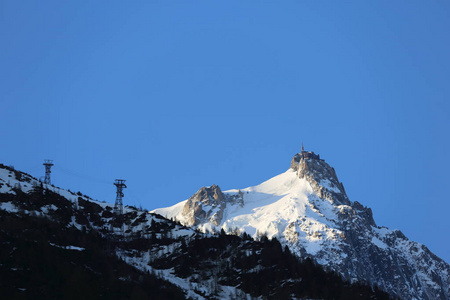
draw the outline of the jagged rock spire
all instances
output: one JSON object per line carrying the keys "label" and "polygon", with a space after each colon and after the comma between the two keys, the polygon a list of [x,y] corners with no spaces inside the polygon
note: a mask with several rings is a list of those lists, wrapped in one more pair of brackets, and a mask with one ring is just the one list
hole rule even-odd
{"label": "jagged rock spire", "polygon": [[319,196],[319,197],[333,201],[338,201],[339,203],[349,205],[349,201],[343,185],[338,179],[334,168],[327,164],[326,162],[313,152],[307,152],[302,150],[302,153],[297,153],[293,158],[291,162],[291,168],[296,171],[299,178],[303,178],[309,181],[314,190]]}

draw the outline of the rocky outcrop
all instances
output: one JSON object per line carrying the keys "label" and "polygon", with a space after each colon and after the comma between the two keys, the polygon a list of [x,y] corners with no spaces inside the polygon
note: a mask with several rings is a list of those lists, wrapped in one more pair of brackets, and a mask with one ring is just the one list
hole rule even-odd
{"label": "rocky outcrop", "polygon": [[223,213],[225,206],[226,199],[219,186],[213,185],[210,187],[202,187],[192,196],[188,199],[182,210],[182,215],[185,220],[185,224],[189,226],[194,226],[204,222],[208,221],[215,225],[218,225],[222,219]]}
{"label": "rocky outcrop", "polygon": [[333,202],[336,201],[340,204],[350,205],[350,202],[344,188],[343,184],[338,179],[335,170],[322,159],[314,158],[303,158],[299,152],[293,158],[291,162],[291,168],[297,172],[299,178],[304,178],[309,181],[315,193],[321,198],[329,200]]}
{"label": "rocky outcrop", "polygon": [[202,187],[192,196],[188,199],[184,206],[181,214],[184,221],[183,223],[188,226],[194,226],[203,223],[208,222],[216,226],[217,226],[221,223],[225,209],[228,204],[236,204],[243,205],[243,193],[239,191],[236,195],[226,195],[223,193],[218,185],[213,185],[209,187]]}

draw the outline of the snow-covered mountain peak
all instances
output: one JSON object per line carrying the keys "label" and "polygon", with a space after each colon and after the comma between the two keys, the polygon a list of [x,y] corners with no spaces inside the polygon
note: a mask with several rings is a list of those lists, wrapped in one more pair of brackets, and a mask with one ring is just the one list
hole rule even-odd
{"label": "snow-covered mountain peak", "polygon": [[437,257],[421,244],[410,241],[399,231],[376,226],[371,210],[359,203],[350,201],[342,184],[339,180],[334,169],[317,155],[312,152],[303,151],[294,155],[289,170],[258,185],[241,189],[234,189],[222,192],[218,186],[202,188],[190,198],[171,207],[156,209],[155,212],[169,218],[173,218],[185,225],[192,226],[203,231],[216,231],[223,228],[226,232],[245,232],[255,238],[265,234],[270,238],[276,237],[300,257],[312,257],[319,263],[338,272],[348,280],[363,280],[377,285],[406,299],[450,299],[450,266]]}
{"label": "snow-covered mountain peak", "polygon": [[335,170],[317,155],[312,152],[303,151],[294,156],[291,162],[291,166],[287,171],[272,178],[256,186],[222,192],[219,186],[202,187],[190,198],[171,207],[158,209],[153,211],[169,218],[173,218],[188,226],[194,226],[205,231],[223,229],[227,231],[238,229],[255,237],[262,234],[266,234],[270,237],[283,237],[292,242],[297,242],[299,227],[295,225],[303,222],[315,230],[308,229],[308,236],[313,236],[316,243],[329,236],[334,236],[337,232],[334,228],[340,230],[344,225],[343,218],[367,211],[362,205],[357,205],[358,209],[352,208],[342,184],[338,180]]}

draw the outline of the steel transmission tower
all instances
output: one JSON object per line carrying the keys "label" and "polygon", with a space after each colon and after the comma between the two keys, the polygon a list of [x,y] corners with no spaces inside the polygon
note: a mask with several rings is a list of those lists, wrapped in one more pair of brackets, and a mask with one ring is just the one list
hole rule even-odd
{"label": "steel transmission tower", "polygon": [[125,180],[120,179],[116,179],[114,185],[115,185],[117,189],[116,194],[116,199],[115,203],[114,212],[118,215],[122,215],[123,213],[123,204],[122,197],[124,196],[123,192],[123,188],[127,188],[127,186],[125,184]]}
{"label": "steel transmission tower", "polygon": [[45,168],[45,171],[44,184],[51,184],[51,176],[50,178],[51,171],[51,167],[54,165],[52,160],[44,160],[43,166],[44,164]]}

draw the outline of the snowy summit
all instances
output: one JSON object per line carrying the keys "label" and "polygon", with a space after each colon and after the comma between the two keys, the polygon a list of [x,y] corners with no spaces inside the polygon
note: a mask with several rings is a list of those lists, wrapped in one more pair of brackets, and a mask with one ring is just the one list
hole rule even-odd
{"label": "snowy summit", "polygon": [[256,238],[264,234],[271,238],[276,237],[300,257],[311,257],[319,263],[340,273],[347,279],[354,281],[360,280],[377,285],[382,289],[392,292],[405,299],[450,299],[450,266],[432,253],[422,244],[408,240],[401,231],[377,226],[373,218],[371,209],[365,207],[358,202],[350,202],[343,185],[338,179],[335,170],[316,154],[304,150],[302,145],[302,151],[294,156],[287,171],[253,187],[221,191],[220,186],[203,187],[188,199],[170,207],[157,209],[152,211],[168,218],[173,218],[185,225],[194,227],[203,231],[215,231],[223,229],[227,232],[245,232]]}

